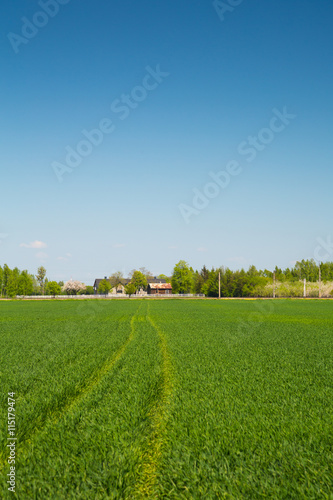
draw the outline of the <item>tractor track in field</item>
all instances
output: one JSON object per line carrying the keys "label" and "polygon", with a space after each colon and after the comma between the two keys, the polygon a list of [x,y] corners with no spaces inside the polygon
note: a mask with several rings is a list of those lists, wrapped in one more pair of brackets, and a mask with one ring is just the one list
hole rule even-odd
{"label": "tractor track in field", "polygon": [[130,334],[128,338],[118,351],[114,354],[115,355],[99,369],[89,381],[75,397],[67,404],[63,408],[60,414],[54,419],[49,419],[53,423],[57,423],[65,414],[69,412],[83,400],[99,383],[113,368],[120,359],[126,350],[128,346],[133,340],[135,335],[134,322],[137,315],[141,306],[141,304],[136,312],[132,317],[130,322],[131,330]]}
{"label": "tractor track in field", "polygon": [[144,498],[157,498],[156,494],[154,491],[157,485],[158,477],[158,468],[159,470],[165,440],[166,430],[168,419],[168,411],[170,407],[173,393],[173,367],[165,335],[149,314],[149,305],[148,303],[147,319],[156,332],[159,338],[162,357],[162,389],[161,394],[153,407],[148,414],[151,422],[151,431],[147,447],[144,452],[142,458],[142,466],[140,478],[137,484],[135,498],[139,499]]}
{"label": "tractor track in field", "polygon": [[[130,335],[124,343],[111,358],[111,359],[102,365],[89,380],[87,384],[82,387],[69,402],[65,403],[59,411],[55,415],[49,414],[30,431],[29,433],[25,434],[24,439],[17,441],[20,443],[20,447],[30,445],[37,434],[44,431],[45,427],[50,424],[53,425],[59,422],[59,421],[65,414],[70,412],[75,407],[85,398],[114,367],[121,358],[129,345],[135,337],[135,329],[134,324],[142,305],[141,303],[137,310],[132,316],[130,324]],[[8,465],[5,456],[5,451],[0,454],[0,470],[2,470]]]}

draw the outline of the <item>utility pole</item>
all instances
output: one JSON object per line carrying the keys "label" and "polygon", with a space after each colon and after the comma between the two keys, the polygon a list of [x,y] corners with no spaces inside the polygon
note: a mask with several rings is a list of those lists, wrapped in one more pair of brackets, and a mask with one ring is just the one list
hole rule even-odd
{"label": "utility pole", "polygon": [[303,293],[303,297],[306,298],[306,278],[304,278],[304,286]]}
{"label": "utility pole", "polygon": [[319,265],[319,297],[320,299],[322,295],[321,292],[321,273],[320,262]]}
{"label": "utility pole", "polygon": [[273,298],[275,298],[275,280],[276,282],[275,277],[275,272],[273,272]]}
{"label": "utility pole", "polygon": [[219,270],[219,300],[221,297],[221,274]]}

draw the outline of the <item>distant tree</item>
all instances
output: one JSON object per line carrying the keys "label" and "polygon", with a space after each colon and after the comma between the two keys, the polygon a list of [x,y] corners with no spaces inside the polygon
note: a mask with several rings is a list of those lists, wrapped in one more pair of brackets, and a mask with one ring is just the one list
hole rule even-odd
{"label": "distant tree", "polygon": [[266,269],[263,272],[263,276],[267,277],[272,279],[273,277],[273,272]]}
{"label": "distant tree", "polygon": [[33,279],[31,275],[29,274],[27,270],[23,270],[20,274],[18,278],[17,290],[17,294],[23,296],[28,296],[33,295],[34,290],[33,285]]}
{"label": "distant tree", "polygon": [[120,271],[118,271],[114,273],[109,277],[110,285],[111,283],[111,288],[113,288],[119,284],[120,283],[122,283],[123,277],[123,273]]}
{"label": "distant tree", "polygon": [[193,291],[198,294],[198,293],[202,293],[201,291],[202,289],[203,281],[201,277],[199,272],[196,270],[193,275]]}
{"label": "distant tree", "polygon": [[9,270],[6,291],[6,295],[11,298],[14,298],[18,293],[18,282],[20,274],[20,272],[18,268],[17,267],[12,270]]}
{"label": "distant tree", "polygon": [[61,288],[59,284],[55,281],[51,281],[49,282],[48,282],[45,288],[45,291],[46,295],[50,295],[55,297],[56,295],[60,295],[61,293]]}
{"label": "distant tree", "polygon": [[[218,283],[219,269],[216,269],[212,268],[212,269],[209,273],[208,278],[205,282],[207,292],[206,295],[210,297],[218,297]],[[203,288],[205,289],[205,285]]]}
{"label": "distant tree", "polygon": [[2,294],[3,296],[7,296],[7,290],[8,282],[11,271],[7,264],[4,264],[3,268],[2,279]]}
{"label": "distant tree", "polygon": [[77,295],[80,291],[85,289],[85,285],[79,281],[76,281],[70,280],[66,282],[62,288],[62,291],[66,293],[68,295]]}
{"label": "distant tree", "polygon": [[254,265],[251,265],[248,270],[247,273],[250,276],[258,276],[260,273],[259,272]]}
{"label": "distant tree", "polygon": [[86,295],[94,295],[94,287],[92,286],[86,286],[85,290],[84,290],[79,294]]}
{"label": "distant tree", "polygon": [[110,283],[108,280],[104,279],[100,282],[98,289],[98,293],[100,294],[104,294],[107,295],[111,289],[112,288]]}
{"label": "distant tree", "polygon": [[193,273],[187,262],[181,259],[174,267],[172,276],[171,280],[172,286],[172,293],[188,293],[192,290],[193,282]]}
{"label": "distant tree", "polygon": [[146,276],[140,271],[134,271],[134,272],[131,279],[131,284],[132,282],[135,286],[136,290],[138,290],[142,288],[144,290],[146,290],[148,285]]}
{"label": "distant tree", "polygon": [[136,289],[137,291],[135,284],[130,282],[125,287],[125,293],[130,296],[136,293]]}
{"label": "distant tree", "polygon": [[325,262],[327,263],[322,263],[320,264],[321,272],[321,277],[323,281],[332,281],[333,279],[333,262]]}
{"label": "distant tree", "polygon": [[209,272],[205,265],[203,267],[200,272],[196,271],[193,274],[193,291],[196,293],[204,293],[206,296],[208,293],[208,287],[207,282],[209,278]]}
{"label": "distant tree", "polygon": [[209,271],[205,266],[200,273],[202,281],[205,276],[205,279],[201,288],[201,292],[210,297],[218,297],[219,293],[219,273],[220,275],[220,283],[221,297],[226,297],[233,296],[235,288],[237,287],[237,279],[233,271],[227,268],[222,267],[217,269],[213,268]]}
{"label": "distant tree", "polygon": [[161,274],[156,277],[159,279],[164,279],[166,283],[171,283],[171,277],[169,277],[164,274]]}
{"label": "distant tree", "polygon": [[142,267],[138,269],[140,270],[134,269],[132,269],[128,274],[129,278],[132,278],[135,273],[139,272],[146,277],[146,279],[152,278],[153,276],[151,272],[144,267]]}
{"label": "distant tree", "polygon": [[[297,278],[289,268],[288,268],[284,270],[283,273],[285,277],[285,280],[288,281],[293,282],[297,280]],[[264,275],[265,277],[265,272]]]}
{"label": "distant tree", "polygon": [[153,277],[152,273],[147,269],[145,267],[141,267],[140,269],[139,267],[139,271],[148,279]]}
{"label": "distant tree", "polygon": [[41,291],[40,287],[35,276],[36,275],[31,275],[33,286],[33,295],[40,295]]}
{"label": "distant tree", "polygon": [[307,281],[314,282],[318,280],[319,276],[319,271],[318,266],[314,260],[315,259],[308,260],[304,260],[304,259],[301,261],[297,261],[294,268],[294,271],[300,280],[306,279]]}
{"label": "distant tree", "polygon": [[44,280],[46,273],[46,269],[42,266],[41,265],[38,269],[36,277],[37,280],[41,289],[42,296],[43,294],[44,296]]}
{"label": "distant tree", "polygon": [[242,288],[242,296],[245,297],[250,296],[248,297],[261,296],[263,293],[264,288],[270,280],[271,282],[270,278],[264,276],[262,272],[258,271],[254,266],[250,266],[250,267],[243,279]]}

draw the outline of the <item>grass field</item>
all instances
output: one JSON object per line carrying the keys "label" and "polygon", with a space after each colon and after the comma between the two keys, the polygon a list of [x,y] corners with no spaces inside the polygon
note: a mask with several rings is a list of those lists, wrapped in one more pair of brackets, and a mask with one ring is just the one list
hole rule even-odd
{"label": "grass field", "polygon": [[[1,444],[0,457],[1,476],[0,497],[26,499],[129,499],[152,498],[183,499],[268,499],[333,499],[333,303],[329,301],[269,300],[137,300],[102,300],[26,302],[12,301],[0,303],[1,402],[0,413]],[[16,404],[16,493],[8,492],[7,403],[8,392],[14,392]]]}

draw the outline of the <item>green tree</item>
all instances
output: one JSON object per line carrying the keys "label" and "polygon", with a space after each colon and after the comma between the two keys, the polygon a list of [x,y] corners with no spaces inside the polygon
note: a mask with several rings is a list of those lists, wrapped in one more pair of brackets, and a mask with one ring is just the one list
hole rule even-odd
{"label": "green tree", "polygon": [[26,296],[33,295],[33,280],[30,274],[29,274],[27,270],[23,270],[18,278],[17,293],[17,294],[22,296]]}
{"label": "green tree", "polygon": [[46,269],[42,266],[41,265],[38,269],[37,273],[36,278],[39,284],[41,291],[42,295],[44,295],[44,281],[46,273]]}
{"label": "green tree", "polygon": [[111,288],[113,288],[117,286],[118,284],[122,283],[123,277],[123,273],[120,271],[118,271],[114,273],[109,277],[109,281],[111,285]]}
{"label": "green tree", "polygon": [[320,264],[321,272],[321,277],[323,281],[332,281],[333,279],[333,263],[331,262],[325,262],[327,263],[322,263]]}
{"label": "green tree", "polygon": [[86,286],[85,290],[84,290],[79,294],[84,295],[94,295],[94,287],[92,286]]}
{"label": "green tree", "polygon": [[9,270],[9,274],[8,277],[6,295],[9,297],[14,298],[18,293],[18,284],[20,273],[19,269],[16,266],[13,270]]}
{"label": "green tree", "polygon": [[35,276],[33,275],[31,275],[33,286],[33,295],[40,295],[40,287]]}
{"label": "green tree", "polygon": [[140,269],[139,267],[139,271],[148,279],[153,277],[152,273],[147,269],[145,267],[141,267]]}
{"label": "green tree", "polygon": [[3,270],[1,266],[0,267],[0,296],[3,296]]}
{"label": "green tree", "polygon": [[161,274],[156,277],[159,279],[164,279],[166,283],[171,283],[171,277],[169,277],[164,274]]}
{"label": "green tree", "polygon": [[148,285],[147,279],[145,275],[140,271],[136,271],[138,270],[134,271],[131,280],[131,284],[132,282],[135,286],[137,291],[138,290],[141,289],[146,290]]}
{"label": "green tree", "polygon": [[2,294],[3,296],[7,296],[8,281],[12,271],[11,270],[7,264],[4,264],[3,269],[2,288]]}
{"label": "green tree", "polygon": [[104,294],[107,295],[111,289],[112,288],[110,283],[108,280],[104,279],[100,282],[98,289],[98,293],[100,294]]}
{"label": "green tree", "polygon": [[136,289],[137,291],[135,284],[130,282],[125,287],[125,293],[130,296],[136,293]]}
{"label": "green tree", "polygon": [[264,292],[264,289],[267,283],[272,280],[262,275],[264,274],[256,269],[255,266],[250,266],[250,267],[245,276],[243,281],[242,288],[242,296],[247,297],[262,296]]}
{"label": "green tree", "polygon": [[[207,287],[207,291],[206,295],[210,297],[218,297],[218,289],[219,291],[218,282],[218,278],[220,270],[212,268],[212,269],[209,273],[208,279],[207,279],[205,283]],[[205,289],[205,285],[203,288]]]}
{"label": "green tree", "polygon": [[48,282],[45,288],[45,291],[46,295],[51,295],[55,297],[56,295],[60,295],[61,293],[61,288],[59,284],[55,281],[51,281],[49,282]]}
{"label": "green tree", "polygon": [[208,280],[209,276],[209,272],[205,265],[203,267],[200,272],[196,271],[193,274],[193,289],[195,293],[200,294],[198,293],[203,293],[207,295],[208,286],[205,286]]}
{"label": "green tree", "polygon": [[172,279],[171,277],[172,291],[174,293],[187,293],[191,292],[193,284],[193,273],[187,262],[181,259],[175,266],[173,270]]}

